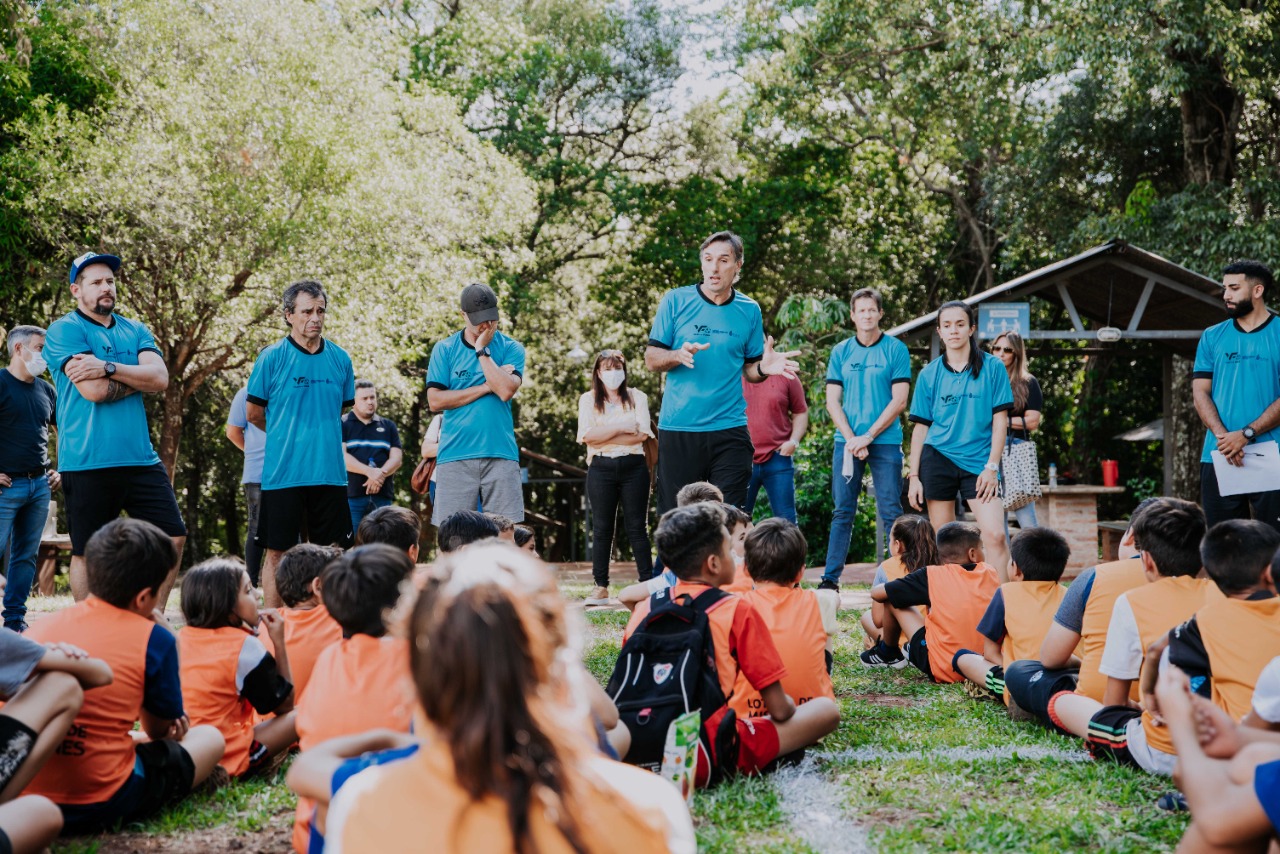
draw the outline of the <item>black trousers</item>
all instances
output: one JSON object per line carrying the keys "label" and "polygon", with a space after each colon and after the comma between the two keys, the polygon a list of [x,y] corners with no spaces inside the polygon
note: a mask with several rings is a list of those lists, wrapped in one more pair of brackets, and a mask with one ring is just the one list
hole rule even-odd
{"label": "black trousers", "polygon": [[722,489],[725,502],[745,509],[752,468],[754,449],[747,426],[740,426],[717,431],[691,432],[658,429],[659,450],[657,466],[657,507],[659,515],[676,506],[676,495],[683,486],[696,481],[707,481]]}
{"label": "black trousers", "polygon": [[653,573],[648,530],[648,508],[650,493],[650,473],[642,453],[613,458],[595,455],[588,470],[586,481],[587,496],[591,506],[593,528],[592,567],[594,581],[597,586],[607,587],[609,582],[609,565],[612,554],[618,508],[621,504],[625,532],[635,557],[640,580],[648,580]]}
{"label": "black trousers", "polygon": [[1219,491],[1216,474],[1212,464],[1202,463],[1201,482],[1201,502],[1206,518],[1207,527],[1211,527],[1219,522],[1232,519],[1250,520],[1250,518],[1263,522],[1280,531],[1280,489],[1259,493],[1222,496]]}

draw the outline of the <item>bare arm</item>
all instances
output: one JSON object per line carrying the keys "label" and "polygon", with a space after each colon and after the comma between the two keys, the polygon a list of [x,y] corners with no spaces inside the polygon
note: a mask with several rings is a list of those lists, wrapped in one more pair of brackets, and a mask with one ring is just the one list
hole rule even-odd
{"label": "bare arm", "polygon": [[870,596],[873,602],[887,603],[888,599],[886,589],[886,585],[881,584],[873,587],[870,592]]}
{"label": "bare arm", "polygon": [[372,752],[406,747],[417,742],[413,736],[384,729],[331,739],[321,743],[298,755],[290,767],[286,780],[289,787],[297,794],[327,804],[331,796],[331,786],[333,775],[344,761]]}
{"label": "bare arm", "polygon": [[424,438],[421,447],[421,456],[425,459],[435,458],[439,452],[439,441],[430,441]]}
{"label": "bare arm", "polygon": [[1118,705],[1122,706],[1129,705],[1129,697],[1133,680],[1117,679],[1109,676],[1102,700],[1103,705]]}
{"label": "bare arm", "polygon": [[243,428],[229,424],[228,423],[225,428],[225,432],[227,439],[233,443],[237,448],[243,451],[245,447],[245,432]]}
{"label": "bare arm", "polygon": [[1009,420],[1010,428],[1015,430],[1031,432],[1037,430],[1040,425],[1042,417],[1042,413],[1037,410],[1028,410],[1021,416],[1011,416]]}
{"label": "bare arm", "polygon": [[984,637],[984,649],[983,656],[986,661],[995,666],[1003,666],[1003,654],[1002,645],[988,638]]}
{"label": "bare arm", "polygon": [[402,448],[392,447],[389,453],[388,461],[382,467],[382,471],[388,476],[395,473],[402,467],[404,454]]}
{"label": "bare arm", "polygon": [[266,431],[265,407],[249,400],[246,404],[246,420],[261,430]]}
{"label": "bare arm", "polygon": [[780,681],[763,688],[760,692],[766,708],[772,720],[780,723],[789,720],[795,713],[796,707],[792,699],[785,692]]}
{"label": "bare arm", "polygon": [[455,390],[432,388],[428,388],[428,406],[434,412],[441,412],[463,407],[480,398],[493,392],[487,383],[467,388]]}
{"label": "bare arm", "polygon": [[149,350],[139,354],[139,365],[116,364],[116,369],[113,377],[107,378],[105,370],[105,361],[88,354],[77,354],[65,365],[64,372],[84,398],[95,403],[113,402],[137,392],[152,393],[163,391],[168,385],[168,371],[163,359],[156,353]]}
{"label": "bare arm", "polygon": [[644,357],[646,368],[653,372],[666,372],[680,366],[694,368],[694,354],[711,345],[707,344],[700,345],[688,342],[675,349],[666,349],[652,345],[647,346]]}
{"label": "bare arm", "polygon": [[36,671],[57,672],[65,672],[75,677],[85,689],[104,686],[113,682],[113,671],[105,661],[90,657],[86,651],[68,644],[52,643],[46,645],[46,652],[36,667]]}
{"label": "bare arm", "polygon": [[792,421],[792,428],[789,441],[797,445],[807,431],[809,424],[809,413],[806,411],[794,415]]}
{"label": "bare arm", "polygon": [[352,455],[351,452],[346,450],[344,445],[344,461],[346,471],[352,473],[368,477],[377,469],[374,467],[361,462]]}
{"label": "bare arm", "polygon": [[853,430],[842,407],[843,386],[829,383],[826,387],[826,409],[837,429],[847,442],[853,439]]}
{"label": "bare arm", "polygon": [[584,435],[583,440],[584,444],[591,445],[620,444],[640,444],[645,440],[646,435],[633,428],[605,425],[601,424],[590,428]]}
{"label": "bare arm", "polygon": [[1204,378],[1193,378],[1192,383],[1193,401],[1197,413],[1205,427],[1216,437],[1226,432],[1225,426],[1222,422],[1216,406],[1212,399],[1212,379]]}
{"label": "bare arm", "polygon": [[925,499],[922,482],[919,476],[920,461],[924,444],[928,434],[929,426],[915,422],[912,431],[909,452],[908,477],[908,499],[911,506],[918,510],[924,509]]}
{"label": "bare arm", "polygon": [[1042,665],[1048,669],[1059,669],[1067,666],[1081,638],[1080,634],[1069,629],[1053,621],[1045,636],[1039,654]]}
{"label": "bare arm", "polygon": [[499,399],[505,402],[511,400],[519,389],[522,382],[521,377],[513,371],[509,371],[500,366],[490,357],[483,354],[479,359],[479,363],[484,373],[487,385]]}

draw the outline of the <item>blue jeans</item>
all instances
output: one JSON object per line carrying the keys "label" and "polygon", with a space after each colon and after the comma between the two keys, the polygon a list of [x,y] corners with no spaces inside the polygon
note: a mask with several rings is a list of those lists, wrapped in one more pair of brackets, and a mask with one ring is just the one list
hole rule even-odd
{"label": "blue jeans", "polygon": [[348,500],[352,522],[352,533],[356,532],[362,519],[367,515],[377,509],[391,505],[392,499],[376,495],[363,495],[365,496],[352,497],[348,496]]}
{"label": "blue jeans", "polygon": [[853,476],[847,480],[842,474],[846,443],[838,440],[834,447],[832,469],[832,494],[835,507],[831,524],[825,570],[822,581],[839,582],[848,554],[864,472],[869,466],[876,497],[877,513],[887,539],[894,521],[901,515],[902,459],[901,448],[895,444],[873,444],[868,447],[869,454],[866,460],[853,459]]}
{"label": "blue jeans", "polygon": [[8,554],[7,583],[3,599],[3,620],[6,627],[17,628],[25,621],[26,603],[36,572],[36,562],[50,500],[50,490],[47,479],[42,477],[15,477],[11,486],[0,488],[0,554]]}
{"label": "blue jeans", "polygon": [[773,515],[787,520],[793,523],[797,521],[795,499],[794,459],[775,452],[764,464],[753,463],[747,494],[746,513],[752,515],[761,485],[765,490]]}

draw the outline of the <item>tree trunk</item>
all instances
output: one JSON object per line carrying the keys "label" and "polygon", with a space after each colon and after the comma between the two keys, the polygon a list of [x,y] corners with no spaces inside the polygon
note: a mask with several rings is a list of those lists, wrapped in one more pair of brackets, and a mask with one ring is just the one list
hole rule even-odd
{"label": "tree trunk", "polygon": [[170,369],[170,381],[163,395],[161,411],[160,442],[158,453],[172,481],[176,473],[176,468],[183,429],[183,419],[185,403],[189,395],[185,382]]}
{"label": "tree trunk", "polygon": [[1171,415],[1166,424],[1164,441],[1172,444],[1173,451],[1172,470],[1172,496],[1199,503],[1200,498],[1200,460],[1204,431],[1204,427],[1195,410],[1192,393],[1192,360],[1174,355],[1172,373]]}
{"label": "tree trunk", "polygon": [[1185,164],[1189,183],[1203,186],[1212,183],[1227,185],[1233,183],[1236,172],[1236,141],[1244,105],[1244,97],[1223,75],[1220,62],[1216,57],[1191,59],[1175,56],[1175,61],[1186,69],[1191,79],[1190,86],[1179,95]]}

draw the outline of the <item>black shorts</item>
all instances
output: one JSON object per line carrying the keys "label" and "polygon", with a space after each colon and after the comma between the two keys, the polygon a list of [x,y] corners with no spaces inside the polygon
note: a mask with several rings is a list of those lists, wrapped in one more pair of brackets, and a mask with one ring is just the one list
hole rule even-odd
{"label": "black shorts", "polygon": [[925,627],[921,627],[910,639],[906,648],[906,654],[910,664],[932,679],[933,677],[928,654]]}
{"label": "black shorts", "polygon": [[131,466],[62,472],[62,483],[73,556],[83,556],[88,541],[94,533],[124,512],[131,518],[145,520],[155,525],[170,537],[184,537],[187,533],[168,474],[162,462],[149,466]]}
{"label": "black shorts", "polygon": [[659,429],[658,436],[659,447],[655,487],[658,513],[662,514],[676,506],[676,496],[682,487],[695,481],[708,481],[722,490],[725,502],[745,509],[752,470],[754,447],[747,426],[740,426],[718,430],[699,432]]}
{"label": "black shorts", "polygon": [[130,777],[107,801],[94,804],[72,805],[60,804],[64,819],[64,833],[71,834],[91,833],[115,827],[126,822],[143,820],[155,814],[167,805],[188,795],[193,787],[195,768],[192,758],[178,743],[169,739],[139,744],[136,749],[135,767]]}
{"label": "black shorts", "polygon": [[925,444],[921,452],[919,475],[927,501],[954,501],[957,494],[970,501],[976,499],[978,474],[967,472],[931,445]]}
{"label": "black shorts", "polygon": [[255,541],[262,548],[284,551],[302,541],[323,545],[334,545],[347,550],[353,545],[354,535],[345,486],[317,485],[262,490],[258,524]]}
{"label": "black shorts", "polygon": [[1109,757],[1119,763],[1138,768],[1142,767],[1129,750],[1127,729],[1129,722],[1142,716],[1142,711],[1125,705],[1112,705],[1101,708],[1089,721],[1086,745],[1091,755],[1096,759]]}
{"label": "black shorts", "polygon": [[22,722],[0,713],[0,792],[7,786],[27,759],[33,748],[37,739],[37,733]]}
{"label": "black shorts", "polygon": [[1206,516],[1207,528],[1222,521],[1235,519],[1244,520],[1254,519],[1263,522],[1280,531],[1280,489],[1258,493],[1222,496],[1219,490],[1216,472],[1212,463],[1201,463],[1201,505]]}

